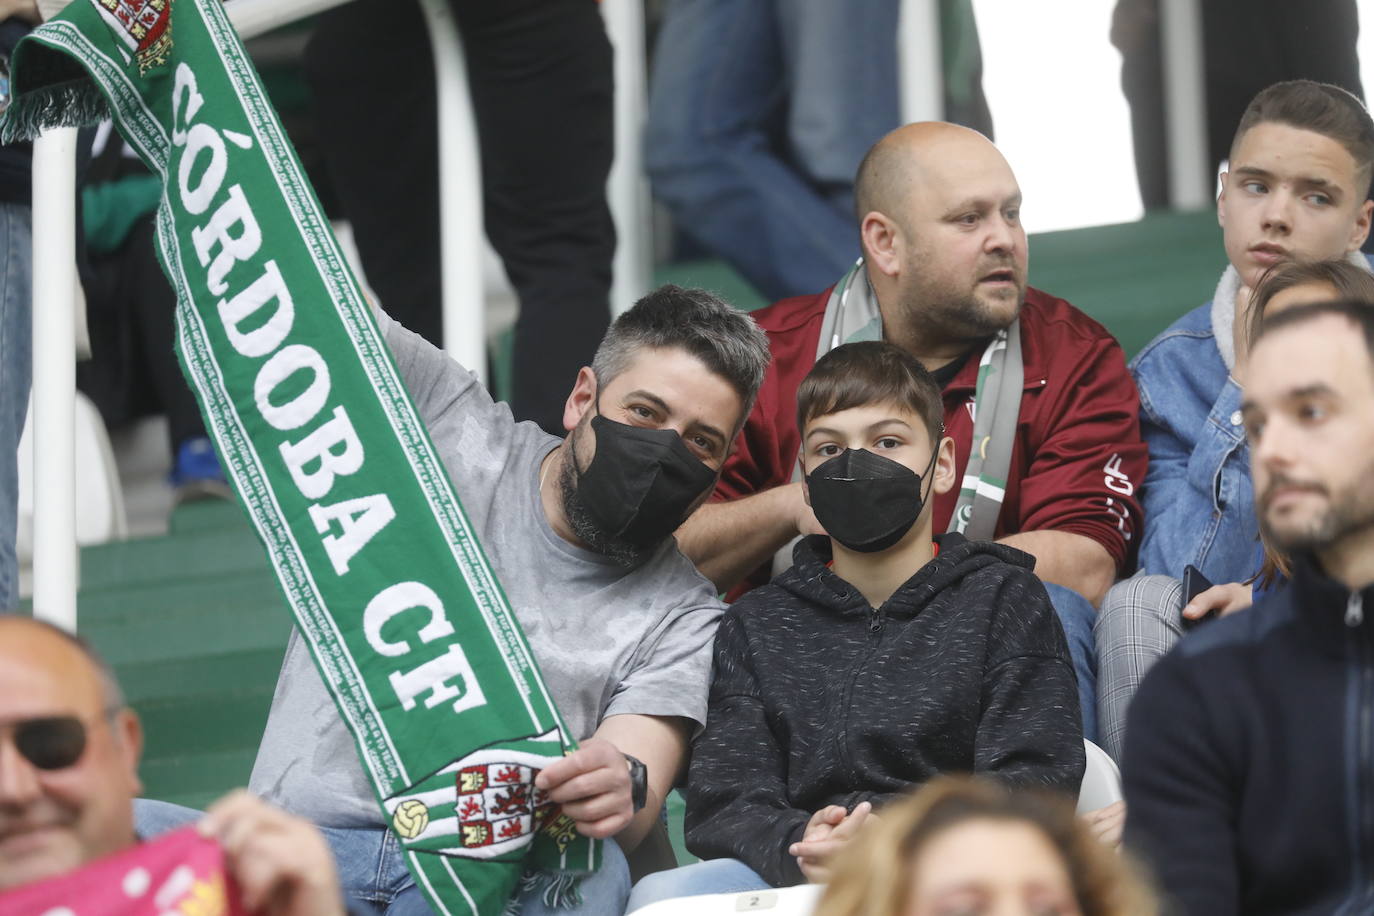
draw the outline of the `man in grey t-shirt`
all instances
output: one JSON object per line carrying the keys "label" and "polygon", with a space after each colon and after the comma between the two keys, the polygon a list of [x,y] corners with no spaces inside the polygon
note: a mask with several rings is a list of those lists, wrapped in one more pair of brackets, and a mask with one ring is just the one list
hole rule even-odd
{"label": "man in grey t-shirt", "polygon": [[[714,631],[721,609],[713,588],[678,551],[671,532],[710,492],[769,363],[766,339],[749,318],[706,292],[664,287],[650,294],[616,321],[599,347],[592,367],[581,369],[564,409],[565,438],[560,442],[531,423],[515,423],[507,407],[492,400],[469,372],[383,314],[378,320],[412,397],[525,633],[554,699],[582,747],[544,771],[539,782],[589,836],[612,838],[601,875],[584,883],[584,912],[606,913],[622,911],[629,885],[623,857],[652,827],[683,763],[689,739],[704,722]],[[293,631],[250,785],[252,791],[327,829],[347,892],[395,914],[424,911],[358,761],[356,750],[299,635]],[[542,912],[540,900],[521,898],[525,916]]]}

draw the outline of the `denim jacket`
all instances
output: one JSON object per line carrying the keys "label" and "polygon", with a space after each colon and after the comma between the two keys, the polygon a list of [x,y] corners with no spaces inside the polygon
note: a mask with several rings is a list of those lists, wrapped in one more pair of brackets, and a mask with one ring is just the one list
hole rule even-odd
{"label": "denim jacket", "polygon": [[[1262,558],[1248,450],[1240,412],[1243,391],[1230,375],[1234,362],[1234,301],[1240,280],[1234,268],[1227,266],[1212,301],[1185,314],[1137,354],[1130,367],[1141,397],[1140,422],[1150,461],[1143,488],[1144,532],[1138,554],[1141,572],[1182,577],[1185,565],[1194,564],[1212,583],[1243,582],[1258,572]],[[1356,252],[1349,259],[1369,269],[1372,262]]]}
{"label": "denim jacket", "polygon": [[1234,297],[1239,281],[1234,268],[1228,267],[1212,301],[1187,313],[1143,349],[1130,364],[1141,400],[1140,423],[1151,456],[1142,494],[1145,523],[1139,554],[1139,568],[1146,573],[1182,577],[1185,565],[1193,564],[1213,583],[1244,581],[1257,572],[1261,556],[1247,446],[1240,413],[1242,390],[1229,375],[1233,357],[1232,326]]}

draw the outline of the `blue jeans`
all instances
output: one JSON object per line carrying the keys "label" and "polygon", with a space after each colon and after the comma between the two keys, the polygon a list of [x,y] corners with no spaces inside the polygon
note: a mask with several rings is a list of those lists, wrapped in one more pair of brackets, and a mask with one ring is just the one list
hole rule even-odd
{"label": "blue jeans", "polygon": [[0,612],[13,609],[18,602],[18,569],[16,549],[17,509],[18,505],[17,454],[29,398],[32,360],[31,209],[23,204],[0,203],[0,296]]}
{"label": "blue jeans", "polygon": [[[370,904],[386,916],[432,916],[433,912],[422,893],[415,885],[400,853],[394,834],[381,828],[322,828],[321,832],[334,854],[343,892],[350,901]],[[625,857],[615,842],[609,841],[603,845],[604,853],[602,867],[580,883],[583,905],[574,909],[551,909],[540,900],[537,890],[524,892],[517,896],[521,916],[602,916],[623,913],[630,891],[629,869]],[[135,804],[135,832],[141,837],[150,837],[193,822],[201,816],[201,811],[149,799],[136,799]]]}
{"label": "blue jeans", "polygon": [[1045,586],[1064,631],[1077,680],[1084,735],[1087,740],[1097,743],[1097,667],[1094,628],[1097,616],[1096,610],[1088,600],[1074,590],[1045,581]]}
{"label": "blue jeans", "polygon": [[744,863],[735,859],[716,859],[697,863],[648,875],[635,884],[625,911],[626,915],[660,900],[711,894],[723,894],[767,889],[771,886]]}
{"label": "blue jeans", "polygon": [[837,281],[859,254],[851,184],[860,160],[876,141],[900,124],[895,38],[899,0],[673,0],[668,6],[654,54],[644,157],[655,195],[667,206],[680,230],[729,262],[769,299],[817,292]]}

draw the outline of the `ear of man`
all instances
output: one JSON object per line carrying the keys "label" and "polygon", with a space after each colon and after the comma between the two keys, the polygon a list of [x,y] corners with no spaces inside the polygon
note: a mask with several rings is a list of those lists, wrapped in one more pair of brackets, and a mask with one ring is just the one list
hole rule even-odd
{"label": "ear of man", "polygon": [[583,366],[579,371],[573,387],[566,400],[562,422],[565,430],[570,432],[575,429],[583,417],[595,402],[597,395],[597,384],[594,372],[589,366]]}
{"label": "ear of man", "polygon": [[902,235],[901,230],[895,220],[879,211],[869,211],[861,221],[861,238],[866,260],[871,268],[888,277],[893,277],[900,273],[901,266],[899,245]]}
{"label": "ear of man", "polygon": [[1359,250],[1364,244],[1369,235],[1371,227],[1371,217],[1374,212],[1374,201],[1364,200],[1360,205],[1348,244],[1347,253]]}
{"label": "ear of man", "polygon": [[121,768],[126,776],[130,797],[142,796],[143,787],[138,771],[143,745],[143,733],[140,719],[132,709],[127,707],[117,711],[109,724],[115,739]]}

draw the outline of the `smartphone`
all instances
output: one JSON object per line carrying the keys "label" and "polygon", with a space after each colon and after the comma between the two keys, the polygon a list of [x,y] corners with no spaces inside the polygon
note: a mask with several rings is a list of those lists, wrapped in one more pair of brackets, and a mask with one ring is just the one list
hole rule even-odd
{"label": "smartphone", "polygon": [[[1185,567],[1183,582],[1184,596],[1184,606],[1188,604],[1200,593],[1212,587],[1212,583],[1194,566],[1190,564]],[[1200,624],[1218,615],[1215,609],[1199,619],[1181,618],[1181,625],[1185,632],[1190,630]]]}

